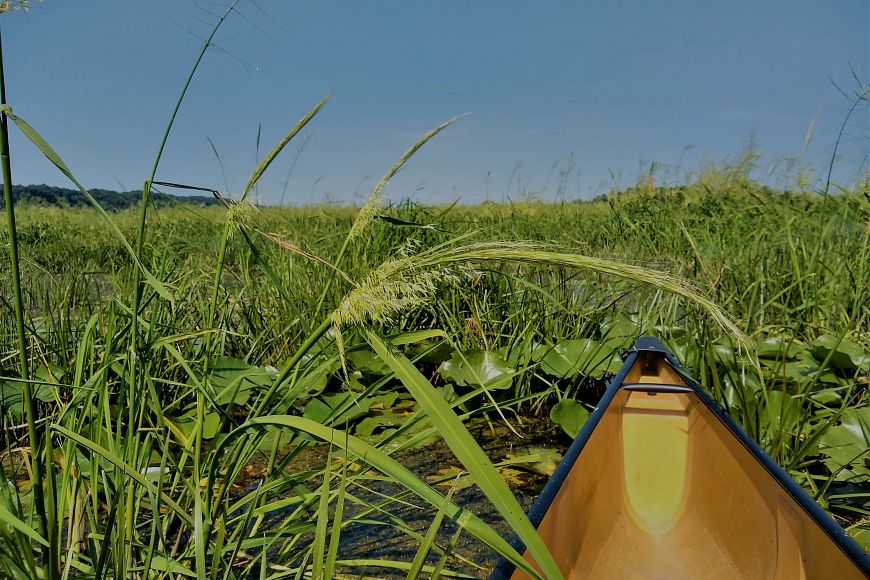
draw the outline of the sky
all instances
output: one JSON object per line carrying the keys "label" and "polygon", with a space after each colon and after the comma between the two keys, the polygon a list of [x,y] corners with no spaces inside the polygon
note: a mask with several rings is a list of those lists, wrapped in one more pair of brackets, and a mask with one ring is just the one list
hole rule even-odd
{"label": "sky", "polygon": [[[179,113],[157,172],[157,179],[201,186],[237,195],[257,162],[322,96],[331,93],[330,102],[282,154],[259,183],[257,195],[264,204],[362,203],[383,173],[425,132],[454,115],[468,113],[414,156],[386,190],[392,200],[410,197],[425,203],[519,199],[582,199],[634,183],[654,162],[659,180],[675,184],[707,163],[736,159],[750,142],[765,155],[755,177],[772,182],[785,182],[789,161],[813,165],[822,177],[827,170],[840,127],[852,103],[838,89],[851,94],[870,78],[870,4],[865,0],[777,0],[712,3],[683,0],[632,2],[529,0],[309,1],[239,0],[207,51]],[[227,4],[214,0],[44,0],[25,12],[0,16],[9,104],[54,146],[86,188],[137,190],[149,175],[166,123],[201,45]],[[857,109],[848,123],[836,159],[834,177],[846,184],[868,169],[870,119],[866,105]],[[68,186],[68,181],[13,129],[11,151],[14,183]]]}

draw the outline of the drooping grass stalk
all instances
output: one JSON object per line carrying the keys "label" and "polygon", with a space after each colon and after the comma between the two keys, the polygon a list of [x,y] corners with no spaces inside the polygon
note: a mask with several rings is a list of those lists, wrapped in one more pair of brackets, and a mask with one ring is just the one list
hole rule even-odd
{"label": "drooping grass stalk", "polygon": [[[39,519],[41,532],[49,543],[49,547],[43,547],[43,560],[46,576],[50,580],[57,577],[57,564],[54,555],[59,547],[52,545],[55,541],[54,526],[50,524],[44,495],[42,446],[36,431],[36,412],[32,389],[28,360],[29,353],[24,320],[25,311],[19,263],[18,244],[13,197],[8,127],[8,117],[5,111],[0,114],[0,162],[2,168],[5,208],[7,219],[13,292],[16,333],[18,345],[22,395],[26,416],[28,437],[30,445],[30,468],[33,475],[32,484],[36,512]],[[0,29],[0,105],[7,105],[2,43],[2,29]]]}
{"label": "drooping grass stalk", "polygon": [[[363,232],[376,217],[377,212],[383,200],[382,194],[384,189],[391,179],[395,176],[414,154],[439,133],[445,129],[464,115],[458,115],[447,120],[425,134],[412,145],[384,175],[375,186],[366,202],[360,209],[333,263],[336,269],[340,269],[346,252],[352,240],[360,236]],[[320,313],[335,278],[335,271],[328,278],[315,308],[315,312]]]}

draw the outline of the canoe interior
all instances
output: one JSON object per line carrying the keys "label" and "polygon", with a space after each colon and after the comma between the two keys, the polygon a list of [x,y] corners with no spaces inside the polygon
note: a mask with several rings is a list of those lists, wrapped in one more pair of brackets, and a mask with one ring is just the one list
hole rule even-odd
{"label": "canoe interior", "polygon": [[[687,392],[648,392],[643,385],[670,384],[674,391],[687,384],[658,352],[641,352],[583,449],[537,528],[567,579],[616,579],[746,578],[794,580],[819,578],[860,579],[866,576],[759,461],[690,388]],[[516,569],[511,578],[529,578],[525,573]]]}

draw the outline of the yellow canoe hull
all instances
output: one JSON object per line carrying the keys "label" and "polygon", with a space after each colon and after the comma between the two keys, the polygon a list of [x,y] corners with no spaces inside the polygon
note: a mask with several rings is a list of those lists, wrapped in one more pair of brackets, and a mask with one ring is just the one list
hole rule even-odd
{"label": "yellow canoe hull", "polygon": [[[595,412],[529,515],[566,579],[762,579],[795,580],[816,579],[859,580],[869,577],[867,556],[832,519],[771,460],[685,373],[669,352],[655,339],[640,339]],[[523,579],[528,575],[503,562],[491,577]]]}

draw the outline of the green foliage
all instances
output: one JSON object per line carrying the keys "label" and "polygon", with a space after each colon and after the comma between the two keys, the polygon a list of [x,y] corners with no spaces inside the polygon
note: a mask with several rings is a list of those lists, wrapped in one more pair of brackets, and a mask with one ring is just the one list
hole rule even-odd
{"label": "green foliage", "polygon": [[576,438],[580,430],[590,415],[589,411],[578,402],[571,399],[563,399],[552,408],[549,415],[551,420],[562,428],[562,429],[570,438]]}
{"label": "green foliage", "polygon": [[439,374],[447,380],[463,386],[480,386],[489,389],[501,389],[510,387],[515,371],[499,354],[478,349],[473,349],[463,352],[454,352],[450,359],[442,363],[438,370]]}
{"label": "green foliage", "polygon": [[[364,207],[253,208],[245,199],[289,142],[325,106],[325,98],[306,114],[253,170],[238,204],[173,204],[152,186],[172,122],[168,125],[149,179],[140,195],[41,187],[6,188],[7,220],[0,233],[0,268],[17,276],[0,278],[0,406],[5,449],[0,496],[0,576],[14,578],[243,578],[330,577],[371,567],[457,577],[485,573],[455,549],[460,531],[537,574],[492,527],[402,465],[396,456],[440,436],[467,473],[461,485],[475,485],[520,536],[547,577],[559,577],[555,564],[496,468],[463,423],[476,413],[507,421],[506,409],[531,415],[553,405],[549,417],[571,438],[578,433],[624,349],[641,333],[658,334],[736,419],[828,509],[853,518],[849,531],[867,545],[870,504],[868,373],[870,369],[870,209],[865,189],[823,196],[775,191],[752,181],[753,151],[724,167],[708,166],[682,187],[657,187],[651,175],[630,190],[590,202],[428,207],[406,201],[384,207],[383,188],[420,147],[456,120],[441,124],[415,142],[378,183]],[[341,559],[342,535],[351,526],[386,526],[401,532],[421,546],[412,562]],[[0,108],[57,169],[78,185],[58,153],[5,103]],[[419,499],[436,514],[430,530],[423,536],[398,508]],[[551,451],[505,461],[545,472],[555,463]],[[172,114],[173,121],[211,38],[204,43]],[[447,541],[438,534],[443,519],[453,520],[457,530]],[[158,219],[145,223],[150,202],[162,207]]]}
{"label": "green foliage", "polygon": [[[618,352],[643,333],[659,335],[736,419],[836,514],[866,512],[870,479],[858,421],[867,409],[867,289],[870,285],[868,211],[851,193],[826,200],[770,194],[761,211],[754,198],[685,191],[678,195],[666,191],[616,202],[453,207],[446,211],[402,202],[379,211],[403,223],[432,223],[434,228],[409,228],[379,219],[369,224],[361,239],[345,248],[344,271],[357,285],[413,284],[426,268],[437,273],[426,284],[406,305],[383,319],[393,342],[414,361],[461,417],[514,403],[526,414],[550,407],[535,400],[556,402],[550,417],[573,437],[600,395],[602,382],[619,364]],[[399,386],[388,363],[360,339],[352,323],[344,329],[346,365],[343,369],[328,324],[315,333],[312,321],[329,317],[328,305],[338,305],[355,286],[337,276],[320,310],[316,307],[335,271],[322,263],[336,260],[344,241],[330,233],[349,229],[356,218],[352,208],[260,208],[243,227],[251,241],[236,236],[226,246],[213,323],[208,316],[227,216],[221,208],[165,208],[153,224],[140,261],[180,298],[170,304],[148,289],[139,318],[147,363],[133,374],[125,364],[130,328],[133,269],[127,249],[92,210],[21,207],[18,211],[22,275],[31,300],[25,317],[34,339],[34,398],[41,412],[72,433],[58,452],[77,475],[54,468],[64,482],[58,502],[65,511],[82,510],[83,530],[109,530],[117,541],[132,534],[127,514],[139,514],[148,542],[126,554],[96,540],[72,554],[76,567],[93,570],[103,556],[111,569],[193,570],[193,546],[180,545],[148,560],[150,542],[188,530],[224,543],[222,570],[256,574],[267,561],[295,567],[313,558],[301,534],[317,526],[319,501],[294,511],[279,527],[297,532],[255,544],[255,530],[274,529],[267,517],[309,487],[307,471],[276,468],[319,441],[309,434],[244,436],[219,458],[214,451],[234,425],[269,413],[312,418],[385,449],[438,435]],[[686,279],[732,313],[751,341],[746,348],[688,299],[655,289],[656,277],[621,277],[617,260],[605,273],[600,262],[570,257],[569,245],[593,256],[651,264],[664,274]],[[232,499],[232,488],[259,452],[270,458],[263,489],[246,500]],[[24,419],[20,385],[7,371],[0,384],[0,403],[10,426]],[[153,519],[149,499],[158,484],[182,513]],[[337,506],[341,479],[373,477],[362,463],[360,472],[331,470],[330,514]],[[136,214],[123,210],[111,216],[122,235],[135,236]],[[17,352],[10,318],[1,318],[4,361]],[[115,481],[134,490],[109,519]],[[323,554],[328,559],[331,533],[357,518],[353,509],[327,530]],[[214,499],[190,483],[196,453],[203,485],[214,489]],[[119,398],[139,381],[146,394],[129,406]],[[318,261],[256,234],[255,229],[293,244]],[[355,324],[364,323],[371,300],[361,299]],[[202,529],[192,518],[198,492],[203,512]],[[502,249],[484,242],[494,238],[518,240]],[[33,541],[10,527],[17,546]],[[733,216],[726,226],[714,219],[721,211]],[[342,501],[357,505],[351,484]],[[389,511],[392,499],[370,508]],[[342,567],[340,542],[334,566]],[[244,565],[241,553],[255,556]]]}

